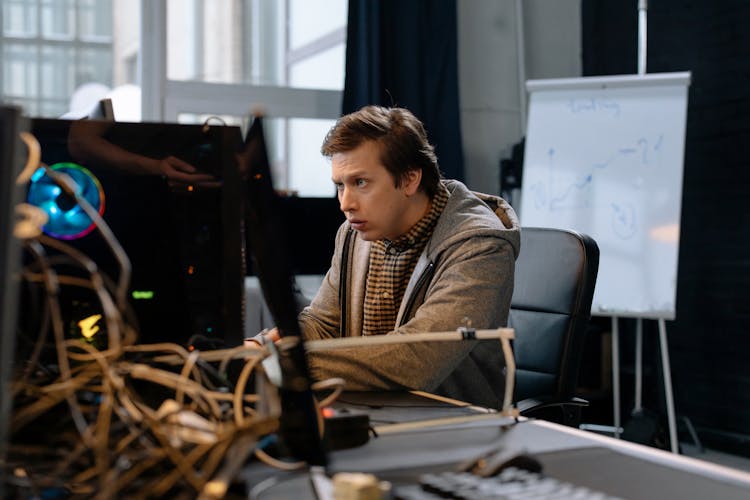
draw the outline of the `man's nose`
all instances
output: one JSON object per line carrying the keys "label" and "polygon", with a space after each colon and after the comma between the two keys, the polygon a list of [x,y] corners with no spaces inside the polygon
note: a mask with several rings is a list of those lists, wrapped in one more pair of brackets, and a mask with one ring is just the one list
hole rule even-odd
{"label": "man's nose", "polygon": [[344,187],[339,191],[339,196],[340,208],[342,212],[348,212],[354,210],[356,207],[356,202],[354,194],[351,189],[346,189],[348,188]]}

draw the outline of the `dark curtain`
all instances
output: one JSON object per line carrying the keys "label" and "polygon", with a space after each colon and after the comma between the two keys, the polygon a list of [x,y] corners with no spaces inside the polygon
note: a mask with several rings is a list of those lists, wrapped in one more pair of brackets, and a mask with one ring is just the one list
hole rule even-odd
{"label": "dark curtain", "polygon": [[458,97],[456,0],[349,0],[345,86],[342,110],[344,114],[355,111],[365,105],[372,104],[407,108],[424,123],[431,143],[435,146],[441,170],[447,178],[463,180],[463,156]]}

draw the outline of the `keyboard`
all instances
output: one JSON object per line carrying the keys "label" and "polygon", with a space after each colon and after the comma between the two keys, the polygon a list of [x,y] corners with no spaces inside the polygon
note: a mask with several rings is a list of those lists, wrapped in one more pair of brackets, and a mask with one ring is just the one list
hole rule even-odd
{"label": "keyboard", "polygon": [[398,486],[393,490],[393,498],[404,500],[461,499],[470,500],[497,499],[552,499],[607,500],[617,498],[603,493],[545,476],[543,474],[513,467],[509,467],[494,476],[484,477],[468,472],[447,472],[423,474],[419,479],[419,484]]}

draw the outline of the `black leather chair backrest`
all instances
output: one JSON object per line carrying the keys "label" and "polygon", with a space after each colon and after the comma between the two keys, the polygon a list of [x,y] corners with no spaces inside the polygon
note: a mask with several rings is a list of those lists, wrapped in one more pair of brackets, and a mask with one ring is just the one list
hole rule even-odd
{"label": "black leather chair backrest", "polygon": [[509,325],[515,329],[514,351],[517,365],[515,396],[516,402],[530,398],[553,404],[564,404],[574,396],[585,335],[588,326],[599,261],[599,248],[591,237],[574,231],[545,228],[529,228],[521,230],[521,252],[516,262],[514,292],[512,298]]}

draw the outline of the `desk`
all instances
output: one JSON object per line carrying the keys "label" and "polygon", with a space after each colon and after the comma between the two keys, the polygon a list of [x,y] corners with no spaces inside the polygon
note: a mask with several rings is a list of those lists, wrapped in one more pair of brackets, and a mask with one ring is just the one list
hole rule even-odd
{"label": "desk", "polygon": [[[466,406],[454,408],[433,406],[433,416],[445,422],[439,425],[428,425],[434,418],[422,420],[422,427],[403,429],[394,425],[417,421],[412,418],[429,404],[425,399],[418,408],[404,406],[404,396],[396,396],[397,405],[385,408],[386,399],[381,394],[377,399],[375,413],[386,410],[393,415],[402,414],[401,422],[379,425],[379,435],[360,447],[331,453],[327,471],[330,475],[347,471],[369,472],[396,485],[415,484],[419,474],[449,470],[459,464],[500,446],[533,454],[540,460],[547,476],[624,498],[750,499],[750,474],[607,437],[542,421],[511,419],[494,414],[478,414]],[[253,498],[263,499],[280,498],[315,498],[308,475],[304,473],[281,473],[253,464],[246,471],[245,477],[249,484],[257,485]],[[450,418],[463,421],[445,423]]]}

